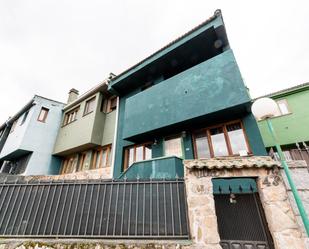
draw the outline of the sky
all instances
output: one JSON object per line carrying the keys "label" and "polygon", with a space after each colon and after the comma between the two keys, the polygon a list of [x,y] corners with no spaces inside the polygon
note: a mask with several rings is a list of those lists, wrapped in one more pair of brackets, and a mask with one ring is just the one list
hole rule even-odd
{"label": "sky", "polygon": [[231,47],[233,50],[245,84],[249,87],[251,96],[256,97],[285,88],[304,83],[309,81],[309,1],[275,1],[246,1],[194,0],[189,1],[175,0],[83,0],[0,0],[0,125],[18,111],[36,94],[56,100],[66,102],[69,89],[76,88],[82,93],[104,80],[112,72],[117,75],[207,19],[212,15],[216,9],[221,9]]}

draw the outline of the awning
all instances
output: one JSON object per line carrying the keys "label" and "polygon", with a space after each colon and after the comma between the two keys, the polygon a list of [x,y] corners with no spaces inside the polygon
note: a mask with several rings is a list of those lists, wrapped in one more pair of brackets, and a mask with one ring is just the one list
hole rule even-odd
{"label": "awning", "polygon": [[254,178],[219,178],[217,179],[212,179],[213,187],[213,193],[216,194],[232,194],[230,193],[239,194],[250,193],[257,192],[257,187],[256,182]]}

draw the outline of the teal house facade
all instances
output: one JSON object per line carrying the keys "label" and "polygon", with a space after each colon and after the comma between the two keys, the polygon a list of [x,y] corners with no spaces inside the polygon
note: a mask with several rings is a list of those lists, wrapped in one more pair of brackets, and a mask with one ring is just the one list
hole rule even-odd
{"label": "teal house facade", "polygon": [[119,96],[119,103],[113,178],[124,177],[160,178],[183,177],[183,160],[231,156],[266,155],[266,152],[256,122],[250,110],[251,100],[243,81],[232,50],[229,45],[223,20],[220,11],[216,11],[212,17],[200,25],[114,78],[110,81],[109,90]]}

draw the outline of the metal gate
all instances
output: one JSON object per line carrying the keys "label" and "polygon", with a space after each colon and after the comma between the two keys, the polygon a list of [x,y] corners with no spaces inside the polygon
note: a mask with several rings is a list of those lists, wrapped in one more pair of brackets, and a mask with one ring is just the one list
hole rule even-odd
{"label": "metal gate", "polygon": [[219,234],[221,239],[220,243],[223,249],[273,249],[273,243],[267,225],[264,214],[257,191],[254,179],[247,179],[236,178],[230,180],[228,179],[223,180],[224,182],[219,183],[219,191],[215,191],[214,194],[216,212],[218,223]]}
{"label": "metal gate", "polygon": [[17,181],[12,182],[8,181],[0,183],[0,237],[58,237],[113,238],[180,238],[187,239],[189,236],[184,181],[180,180],[114,181],[95,180],[83,181],[64,181],[26,182],[17,177]]}

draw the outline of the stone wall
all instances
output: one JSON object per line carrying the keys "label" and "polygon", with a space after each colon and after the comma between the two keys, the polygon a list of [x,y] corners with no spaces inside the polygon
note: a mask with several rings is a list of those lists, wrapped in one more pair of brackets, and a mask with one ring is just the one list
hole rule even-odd
{"label": "stone wall", "polygon": [[[112,167],[106,167],[104,168],[96,169],[84,171],[81,171],[73,173],[60,175],[49,175],[29,176],[25,176],[26,181],[27,180],[36,179],[45,180],[49,179],[60,180],[65,179],[69,180],[74,180],[74,179],[78,180],[87,179],[111,179],[112,177]],[[4,177],[6,176],[1,176]]]}
{"label": "stone wall", "polygon": [[187,166],[193,163],[190,159],[185,162],[185,175],[189,215],[189,220],[192,239],[195,244],[201,248],[210,249],[218,249],[222,247],[219,245],[220,239],[217,226],[217,220],[214,202],[211,179],[215,177],[256,177],[259,194],[265,213],[266,218],[276,249],[302,249],[306,248],[306,239],[302,235],[300,227],[296,220],[296,217],[289,200],[286,188],[279,171],[277,168],[253,167],[249,168],[211,169],[203,168],[200,159],[199,162],[199,167],[188,169]]}
{"label": "stone wall", "polygon": [[[295,184],[303,203],[308,215],[309,215],[309,170],[308,172],[309,167],[307,166],[306,161],[298,160],[300,161],[292,161],[288,162],[289,168],[293,179]],[[299,225],[301,226],[304,238],[306,235],[306,233],[297,207],[292,193],[283,169],[281,171],[288,193],[289,199],[291,203],[297,219]]]}
{"label": "stone wall", "polygon": [[5,242],[0,240],[0,249],[195,249],[195,248],[190,241],[165,241],[155,240],[157,241],[149,240],[94,240],[96,239],[88,240],[75,239],[59,240],[46,239],[36,240],[28,240],[30,239],[22,241],[20,240],[6,240]]}

